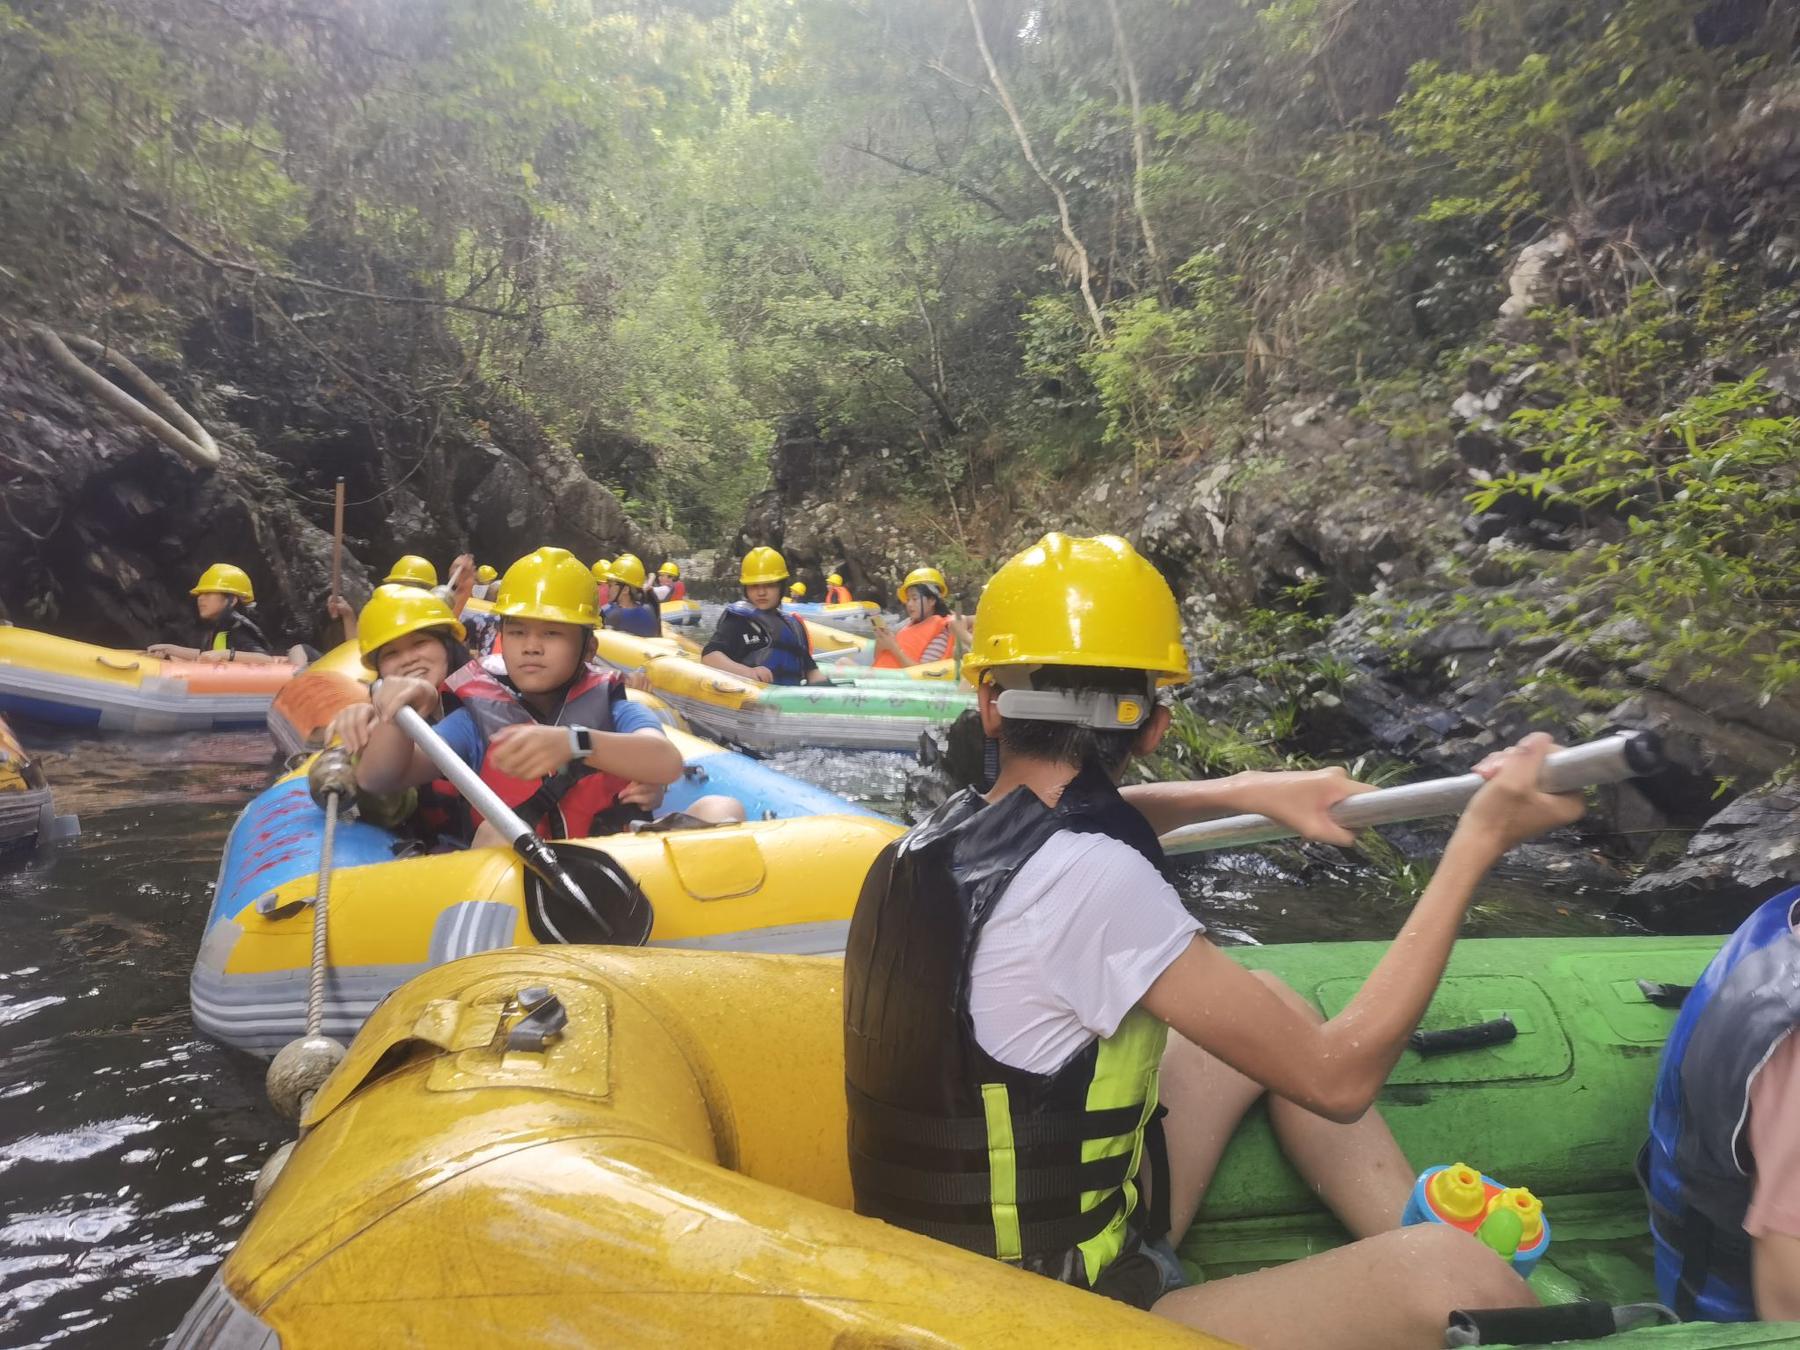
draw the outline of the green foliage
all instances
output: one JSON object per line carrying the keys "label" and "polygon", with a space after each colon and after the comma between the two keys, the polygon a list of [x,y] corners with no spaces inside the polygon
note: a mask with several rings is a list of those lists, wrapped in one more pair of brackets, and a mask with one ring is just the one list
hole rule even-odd
{"label": "green foliage", "polygon": [[1141,297],[1113,308],[1111,340],[1082,355],[1081,365],[1093,383],[1105,420],[1107,444],[1155,449],[1185,449],[1185,437],[1196,429],[1192,413],[1234,383],[1243,370],[1248,319],[1234,295],[1235,288],[1216,251],[1208,250],[1194,255],[1174,271],[1171,280],[1185,298],[1181,304],[1166,304],[1156,296]]}

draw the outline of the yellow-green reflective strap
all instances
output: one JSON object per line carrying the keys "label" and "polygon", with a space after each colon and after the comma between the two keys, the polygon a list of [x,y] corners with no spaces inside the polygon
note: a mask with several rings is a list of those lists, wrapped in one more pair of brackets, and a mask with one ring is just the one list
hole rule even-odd
{"label": "yellow-green reflective strap", "polygon": [[996,1255],[1000,1260],[1015,1261],[1022,1259],[1022,1245],[1017,1204],[1017,1161],[1008,1090],[1004,1084],[990,1083],[981,1087],[986,1123],[991,1210],[994,1229]]}

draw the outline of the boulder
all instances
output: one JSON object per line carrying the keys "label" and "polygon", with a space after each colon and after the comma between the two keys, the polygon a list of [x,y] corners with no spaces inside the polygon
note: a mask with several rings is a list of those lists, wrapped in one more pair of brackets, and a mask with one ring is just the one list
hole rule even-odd
{"label": "boulder", "polygon": [[1748,794],[1715,813],[1692,838],[1683,857],[1675,865],[1641,877],[1627,889],[1623,907],[1658,928],[1695,932],[1730,931],[1758,904],[1800,880],[1800,790],[1785,786]]}

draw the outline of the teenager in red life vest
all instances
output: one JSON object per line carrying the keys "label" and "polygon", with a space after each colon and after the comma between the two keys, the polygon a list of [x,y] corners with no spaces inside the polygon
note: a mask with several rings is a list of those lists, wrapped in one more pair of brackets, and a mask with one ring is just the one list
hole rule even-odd
{"label": "teenager in red life vest", "polygon": [[[401,705],[431,716],[441,706],[448,709],[436,728],[441,737],[501,798],[546,838],[575,838],[617,832],[635,819],[646,820],[683,767],[680,755],[651,711],[628,700],[620,676],[591,666],[598,615],[596,585],[590,570],[562,548],[541,548],[506,569],[493,606],[501,621],[501,656],[464,665],[436,688],[417,678],[383,680],[373,704],[381,723],[372,734],[359,764],[359,782],[370,791],[389,792],[430,782],[438,775],[432,763],[391,720]],[[687,813],[703,824],[743,818],[742,806],[733,799],[713,796],[691,805]],[[476,846],[506,843],[484,821],[473,835]]]}

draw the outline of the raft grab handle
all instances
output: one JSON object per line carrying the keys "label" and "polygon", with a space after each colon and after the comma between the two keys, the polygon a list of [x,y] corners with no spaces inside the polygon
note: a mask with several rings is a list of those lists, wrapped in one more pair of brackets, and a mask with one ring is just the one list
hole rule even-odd
{"label": "raft grab handle", "polygon": [[[1539,787],[1550,792],[1568,792],[1652,773],[1664,764],[1660,742],[1653,732],[1634,730],[1551,753],[1545,761]],[[1472,773],[1368,792],[1340,801],[1330,812],[1333,821],[1351,830],[1451,814],[1460,811],[1487,780]],[[1295,832],[1263,815],[1242,814],[1182,827],[1161,837],[1165,853],[1173,855],[1238,847],[1294,837]]]}
{"label": "raft grab handle", "polygon": [[141,669],[141,662],[135,658],[121,662],[103,653],[95,656],[95,662],[105,668],[116,671],[125,672],[133,672]]}
{"label": "raft grab handle", "polygon": [[1412,1031],[1407,1044],[1423,1056],[1489,1047],[1508,1043],[1516,1038],[1519,1030],[1508,1014],[1503,1014],[1496,1019],[1459,1027]]}

